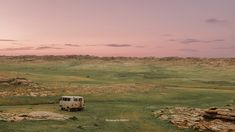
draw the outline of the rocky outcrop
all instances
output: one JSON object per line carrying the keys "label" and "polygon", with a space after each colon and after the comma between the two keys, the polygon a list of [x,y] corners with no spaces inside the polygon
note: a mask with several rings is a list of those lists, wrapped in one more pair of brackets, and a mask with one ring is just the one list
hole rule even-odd
{"label": "rocky outcrop", "polygon": [[227,109],[222,109],[212,108],[208,110],[205,110],[204,115],[203,113],[203,117],[205,117],[207,119],[218,119],[226,121],[230,121],[235,122],[235,113],[231,112],[231,110]]}
{"label": "rocky outcrop", "polygon": [[1,112],[0,115],[0,121],[4,121],[13,122],[25,120],[66,120],[72,118],[71,116],[64,115],[56,113],[45,111],[32,111],[34,112],[26,113],[22,113],[18,114],[14,113],[5,113]]}
{"label": "rocky outcrop", "polygon": [[222,131],[227,132],[231,132],[235,131],[235,113],[233,113],[231,109],[216,109],[218,108],[204,109],[185,107],[173,107],[171,108],[167,108],[153,112],[153,115],[159,119],[168,121],[173,124],[180,128],[194,128],[195,130],[202,131],[209,131],[218,132]]}
{"label": "rocky outcrop", "polygon": [[39,84],[25,78],[6,78],[0,77],[0,87],[1,85],[0,92],[0,97],[3,96],[50,96],[55,94],[51,89],[44,87],[40,85]]}
{"label": "rocky outcrop", "polygon": [[7,85],[21,86],[19,85],[23,86],[21,85],[25,86],[29,86],[36,85],[30,80],[25,79],[27,78],[0,78],[0,84]]}

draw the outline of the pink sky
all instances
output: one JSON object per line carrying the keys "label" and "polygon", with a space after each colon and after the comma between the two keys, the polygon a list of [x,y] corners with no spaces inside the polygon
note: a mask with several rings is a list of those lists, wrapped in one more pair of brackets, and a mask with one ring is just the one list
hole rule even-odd
{"label": "pink sky", "polygon": [[235,57],[235,7],[235,0],[33,0],[0,0],[0,55],[47,55],[51,54],[56,55],[79,54],[85,55],[85,54],[101,56],[154,56],[158,57],[171,56],[180,56],[184,57],[188,56],[199,57]]}

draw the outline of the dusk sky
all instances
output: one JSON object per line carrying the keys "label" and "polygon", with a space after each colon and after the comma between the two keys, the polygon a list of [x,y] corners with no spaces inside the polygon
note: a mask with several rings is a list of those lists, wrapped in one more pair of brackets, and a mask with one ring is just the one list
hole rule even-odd
{"label": "dusk sky", "polygon": [[107,56],[139,56],[137,57],[149,56],[164,57],[169,56],[192,57],[235,57],[235,0],[0,0],[0,55],[67,55],[69,54]]}

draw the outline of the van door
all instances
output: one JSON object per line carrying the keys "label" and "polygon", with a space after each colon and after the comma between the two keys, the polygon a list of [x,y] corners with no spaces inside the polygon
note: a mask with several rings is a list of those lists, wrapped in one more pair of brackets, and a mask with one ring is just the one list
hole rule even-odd
{"label": "van door", "polygon": [[81,108],[83,108],[83,98],[79,98],[80,109]]}

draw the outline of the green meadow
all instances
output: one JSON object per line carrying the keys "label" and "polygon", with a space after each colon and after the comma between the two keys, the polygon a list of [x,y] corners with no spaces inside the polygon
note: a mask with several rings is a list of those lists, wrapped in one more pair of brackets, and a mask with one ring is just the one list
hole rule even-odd
{"label": "green meadow", "polygon": [[[0,96],[0,112],[13,112],[20,113],[34,111],[48,111],[70,115],[76,117],[74,120],[56,121],[49,120],[43,121],[0,122],[0,131],[13,131],[19,132],[23,131],[48,132],[54,131],[58,132],[73,131],[97,131],[118,132],[122,131],[131,132],[153,132],[157,131],[161,132],[194,131],[191,129],[179,129],[167,122],[159,120],[152,115],[152,112],[161,108],[179,106],[203,108],[216,107],[226,107],[230,104],[234,103],[235,97],[235,58],[222,59],[190,58],[179,58],[175,57],[163,58],[115,58],[111,57],[107,58],[102,58],[90,56],[45,56],[41,57],[33,56],[5,57],[0,57],[0,78],[12,78],[19,77],[26,78],[36,83],[45,90],[50,93],[46,96],[11,95],[11,91],[18,90],[18,92],[25,92],[29,89],[34,92],[34,88],[19,86],[10,86],[0,85],[0,92],[9,91],[9,96]],[[86,107],[83,111],[75,112],[71,112],[61,111],[58,105],[58,98],[63,95],[79,95],[84,96],[86,103]],[[124,122],[107,122],[106,119],[127,119],[130,121]]]}

